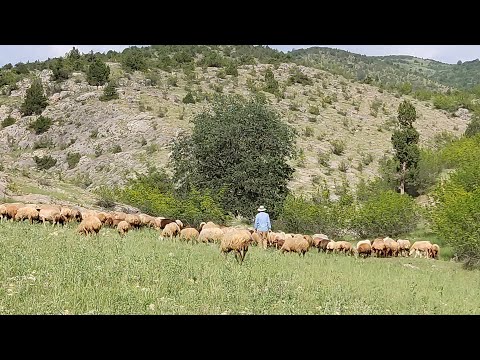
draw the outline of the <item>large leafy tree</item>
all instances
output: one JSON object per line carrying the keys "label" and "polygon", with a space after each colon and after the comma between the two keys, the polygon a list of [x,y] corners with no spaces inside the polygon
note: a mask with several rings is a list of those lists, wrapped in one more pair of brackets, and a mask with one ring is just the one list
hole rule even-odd
{"label": "large leafy tree", "polygon": [[21,111],[23,115],[41,114],[48,104],[47,99],[44,94],[44,90],[41,82],[37,77],[32,83],[29,89],[27,89],[25,97],[24,102],[21,106]]}
{"label": "large leafy tree", "polygon": [[294,132],[284,121],[259,98],[246,99],[239,96],[218,96],[214,100],[210,109],[198,114],[193,121],[194,125],[192,135],[179,137],[172,147],[172,163],[174,171],[174,179],[179,190],[186,192],[193,188],[204,190],[210,189],[219,195],[224,209],[235,215],[252,216],[260,204],[266,205],[273,219],[280,209],[288,191],[287,184],[295,170],[286,161],[293,156]]}
{"label": "large leafy tree", "polygon": [[417,171],[417,166],[420,156],[419,147],[418,149],[419,134],[413,126],[413,123],[416,119],[416,111],[414,106],[409,101],[405,100],[399,105],[398,114],[399,128],[394,131],[391,138],[395,153],[395,158],[397,161],[397,172],[398,184],[401,194],[405,193],[406,185],[411,185],[413,190],[415,183]]}
{"label": "large leafy tree", "polygon": [[87,81],[90,85],[95,86],[100,86],[105,84],[108,80],[110,74],[110,70],[109,66],[102,61],[97,59],[89,65],[87,73]]}

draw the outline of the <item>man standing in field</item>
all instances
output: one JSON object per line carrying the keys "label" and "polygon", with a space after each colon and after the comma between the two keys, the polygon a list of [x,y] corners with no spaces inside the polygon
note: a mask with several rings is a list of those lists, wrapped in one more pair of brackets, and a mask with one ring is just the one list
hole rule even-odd
{"label": "man standing in field", "polygon": [[257,209],[258,213],[256,216],[254,226],[255,231],[258,233],[261,239],[262,242],[262,246],[265,250],[267,247],[267,236],[269,231],[271,231],[271,226],[269,214],[266,211],[265,207],[262,205]]}

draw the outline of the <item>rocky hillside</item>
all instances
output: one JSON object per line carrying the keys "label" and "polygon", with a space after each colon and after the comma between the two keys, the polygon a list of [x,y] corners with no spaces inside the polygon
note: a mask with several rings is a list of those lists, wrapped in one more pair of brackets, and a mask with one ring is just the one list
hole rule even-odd
{"label": "rocky hillside", "polygon": [[[216,93],[248,95],[252,93],[262,93],[283,118],[296,129],[300,157],[292,162],[297,170],[289,186],[296,192],[311,192],[324,178],[332,190],[345,178],[354,186],[362,178],[370,178],[377,174],[379,160],[391,151],[390,139],[399,103],[405,98],[412,100],[419,117],[415,124],[420,134],[420,145],[430,146],[437,135],[443,132],[459,135],[466,129],[470,114],[462,109],[454,116],[433,108],[431,103],[394,95],[371,85],[355,82],[330,72],[291,63],[264,64],[257,62],[252,65],[238,66],[238,76],[226,75],[222,67],[195,67],[194,74],[187,74],[181,69],[166,71],[156,68],[149,71],[157,77],[156,85],[152,87],[150,77],[139,71],[127,73],[118,62],[106,62],[111,70],[110,78],[117,82],[120,99],[103,102],[99,100],[104,88],[87,85],[85,72],[73,72],[68,80],[58,83],[50,81],[51,70],[35,70],[16,84],[10,95],[0,95],[0,121],[11,115],[16,123],[0,129],[0,196],[35,194],[76,200],[102,184],[122,184],[137,171],[144,172],[151,165],[168,168],[169,146],[181,131],[189,131],[193,116],[207,107],[209,97]],[[38,135],[28,127],[38,116],[21,116],[19,108],[34,76],[40,77],[47,94],[49,104],[41,115],[53,119],[53,124],[45,133]],[[262,90],[267,68],[272,70],[284,95],[278,97]],[[49,170],[37,170],[34,158],[50,155],[58,161]],[[289,85],[288,79],[296,68],[311,80],[311,84],[296,83]],[[196,103],[186,104],[182,101],[188,92],[195,94]]]}

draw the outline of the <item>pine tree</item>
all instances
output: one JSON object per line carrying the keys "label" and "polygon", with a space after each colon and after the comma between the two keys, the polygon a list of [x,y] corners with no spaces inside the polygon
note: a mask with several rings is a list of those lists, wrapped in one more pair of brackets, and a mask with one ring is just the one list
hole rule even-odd
{"label": "pine tree", "polygon": [[394,131],[391,138],[395,153],[395,157],[398,162],[397,171],[400,193],[405,194],[405,184],[415,185],[417,166],[419,160],[420,154],[418,146],[419,134],[417,130],[413,127],[413,123],[416,119],[416,111],[414,106],[409,101],[405,100],[399,105],[398,111],[399,129]]}
{"label": "pine tree", "polygon": [[97,58],[94,62],[89,65],[87,73],[87,81],[90,85],[95,86],[100,86],[105,84],[108,80],[110,74],[110,70],[109,66]]}
{"label": "pine tree", "polygon": [[277,80],[275,78],[273,73],[271,69],[267,69],[266,73],[265,74],[265,84],[264,91],[274,94],[278,92],[279,85]]}
{"label": "pine tree", "polygon": [[62,58],[59,58],[54,60],[50,66],[50,68],[52,71],[51,80],[53,81],[60,82],[68,79],[70,75],[70,69],[68,69],[67,65]]}
{"label": "pine tree", "polygon": [[35,79],[32,83],[29,89],[27,89],[25,97],[24,102],[21,106],[21,110],[22,114],[28,116],[33,114],[37,114],[37,115],[41,114],[48,104],[47,99],[44,94],[44,90],[41,82],[39,79]]}
{"label": "pine tree", "polygon": [[100,98],[101,101],[107,101],[120,98],[119,97],[117,90],[116,92],[116,87],[114,82],[110,81],[104,90],[104,93]]}

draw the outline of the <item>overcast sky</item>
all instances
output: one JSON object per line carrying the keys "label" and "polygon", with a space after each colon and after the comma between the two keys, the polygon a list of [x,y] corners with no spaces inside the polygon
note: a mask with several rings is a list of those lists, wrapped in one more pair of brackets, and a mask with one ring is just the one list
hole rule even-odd
{"label": "overcast sky", "polygon": [[[293,49],[306,48],[312,46],[323,46],[341,49],[360,54],[369,55],[410,55],[422,58],[428,58],[447,63],[455,63],[459,60],[464,61],[469,61],[480,58],[480,45],[270,45],[270,47],[283,51],[289,51]],[[92,50],[95,52],[105,52],[109,50],[121,51],[131,45],[0,45],[0,66],[10,63],[15,64],[19,62],[33,61],[62,56],[74,46],[79,49],[81,53],[87,53]]]}

